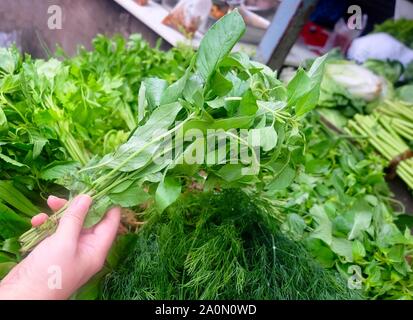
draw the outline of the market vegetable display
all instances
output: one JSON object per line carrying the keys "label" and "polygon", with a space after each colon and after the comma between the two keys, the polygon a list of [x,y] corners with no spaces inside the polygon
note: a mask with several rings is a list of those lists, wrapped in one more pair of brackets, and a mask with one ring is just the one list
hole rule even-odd
{"label": "market vegetable display", "polygon": [[[17,171],[9,174],[15,181],[21,172],[25,173],[24,168],[29,167],[32,171],[30,184],[28,190],[43,184],[40,179],[51,180],[50,169],[74,167],[75,163],[67,163],[68,159],[84,165],[93,154],[100,154],[109,152],[126,140],[130,132],[136,127],[137,99],[140,82],[146,76],[162,76],[170,82],[174,81],[182,75],[191,58],[191,53],[186,49],[175,49],[167,53],[151,48],[139,36],[133,35],[127,44],[121,36],[109,39],[99,35],[94,41],[94,50],[90,52],[83,50],[76,56],[61,62],[53,58],[47,61],[22,58],[16,50],[1,49],[0,72],[0,97],[2,108],[0,112],[1,123],[2,159],[10,166],[6,169]],[[26,153],[31,149],[31,154]]]}
{"label": "market vegetable display", "polygon": [[[361,66],[333,54],[326,65],[317,112],[320,118],[305,125],[307,135],[308,147],[303,169],[288,189],[276,194],[276,200],[285,197],[286,203],[280,211],[290,212],[283,229],[305,242],[308,248],[324,265],[336,268],[344,274],[355,273],[354,265],[358,266],[356,277],[362,281],[365,292],[371,299],[412,299],[411,253],[412,239],[410,232],[411,224],[399,223],[410,220],[401,204],[392,199],[384,177],[393,178],[396,174],[406,182],[407,187],[412,188],[413,177],[411,153],[412,123],[410,96],[410,64],[405,69],[399,61],[368,60]],[[289,198],[293,193],[298,201]]]}
{"label": "market vegetable display", "polygon": [[32,59],[27,55],[23,56],[14,48],[0,48],[0,246],[0,278],[15,264],[19,257],[19,245],[16,238],[30,228],[30,218],[41,211],[49,212],[44,200],[51,194],[67,198],[69,191],[61,186],[66,172],[75,171],[94,154],[103,154],[113,151],[118,145],[127,140],[131,129],[137,121],[138,90],[143,77],[158,76],[171,83],[183,75],[193,54],[192,49],[181,47],[165,52],[152,48],[138,35],[133,35],[127,40],[119,36],[110,39],[99,35],[93,42],[93,51],[87,51],[81,48],[76,56],[68,58],[61,51],[58,56],[65,57],[61,61],[53,58],[46,61]]}
{"label": "market vegetable display", "polygon": [[[90,194],[95,202],[87,220],[89,225],[97,222],[110,205],[120,205],[130,207],[142,204],[152,197],[158,209],[162,211],[177,199],[186,177],[192,177],[202,170],[207,174],[206,185],[255,186],[265,189],[268,185],[261,182],[263,174],[268,171],[276,171],[279,167],[271,167],[282,157],[288,157],[289,151],[296,143],[300,143],[297,117],[314,108],[318,98],[318,89],[322,74],[323,58],[317,59],[307,74],[301,69],[286,89],[270,69],[258,63],[249,61],[246,56],[240,54],[230,55],[230,51],[245,31],[244,21],[238,12],[234,11],[223,18],[213,26],[203,38],[198,52],[183,76],[169,87],[166,81],[158,78],[149,78],[141,85],[138,110],[138,117],[144,124],[138,126],[129,139],[114,152],[94,161],[73,175],[66,186],[74,193]],[[179,141],[189,129],[196,129],[204,133],[209,129],[222,129],[227,137],[238,145],[237,152],[243,148],[251,151],[251,162],[247,164],[241,162],[236,164],[231,163],[236,154],[214,163],[188,163],[187,157],[200,150],[204,156],[204,139],[196,139],[190,143],[179,145]],[[55,229],[57,221],[64,208],[39,228],[34,228],[21,236],[22,250],[27,252]],[[258,151],[249,141],[250,137],[240,137],[236,134],[239,129],[247,129],[260,136]],[[156,187],[153,194],[145,192],[145,188],[151,190]],[[212,152],[219,156],[214,144]],[[171,136],[172,144],[164,139]],[[186,160],[177,165],[179,158]],[[175,152],[170,154],[174,145]],[[171,157],[165,157],[169,152]]]}
{"label": "market vegetable display", "polygon": [[326,267],[337,269],[346,277],[355,276],[360,282],[367,296],[376,299],[411,299],[413,295],[413,276],[409,260],[412,254],[413,238],[410,233],[411,222],[407,225],[400,223],[405,218],[403,205],[392,199],[386,182],[384,170],[386,163],[368,144],[363,143],[360,149],[358,144],[347,135],[335,133],[322,123],[315,112],[307,121],[304,131],[308,143],[296,176],[290,180],[287,188],[281,188],[276,192],[267,194],[278,214],[285,217],[281,230],[292,238],[303,242],[311,253]]}
{"label": "market vegetable display", "polygon": [[[27,252],[54,230],[64,208],[39,228],[29,230],[31,217],[44,209],[44,199],[51,194],[71,198],[82,192],[93,197],[94,203],[87,219],[87,226],[97,223],[109,206],[116,205],[131,209],[129,213],[141,227],[126,229],[134,233],[120,237],[109,256],[105,269],[76,294],[73,298],[150,299],[357,299],[413,299],[411,260],[413,241],[403,206],[393,199],[384,179],[384,171],[390,160],[411,148],[411,105],[394,99],[391,82],[400,76],[400,64],[369,61],[363,66],[324,57],[315,60],[307,72],[300,68],[287,85],[279,81],[275,72],[240,52],[230,52],[245,30],[244,22],[236,10],[217,22],[206,34],[197,53],[184,47],[165,52],[151,48],[137,35],[129,39],[96,37],[93,52],[81,49],[76,56],[38,60],[22,56],[14,49],[0,49],[0,279]],[[411,159],[402,161],[396,171],[411,185]],[[352,116],[346,134],[331,131],[323,124],[324,118],[344,129]],[[349,278],[356,279],[362,290],[347,289]],[[209,138],[217,138],[211,129],[220,131],[225,139],[208,144]],[[373,151],[383,152],[384,159]],[[317,112],[310,112],[318,104]]]}

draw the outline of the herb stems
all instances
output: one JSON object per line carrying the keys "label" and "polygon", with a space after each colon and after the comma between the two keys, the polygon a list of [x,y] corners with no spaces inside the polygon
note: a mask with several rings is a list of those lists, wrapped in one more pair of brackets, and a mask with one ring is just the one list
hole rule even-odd
{"label": "herb stems", "polygon": [[[353,120],[349,120],[349,128],[358,134],[367,137],[369,143],[387,160],[391,162],[410,150],[408,146],[399,135],[400,130],[393,126],[392,119],[379,114],[378,116],[370,115],[366,116],[356,115]],[[401,159],[400,163],[397,165],[396,172],[406,183],[413,190],[413,158],[409,159]],[[412,138],[413,136],[407,134],[408,132],[406,129],[403,136]]]}

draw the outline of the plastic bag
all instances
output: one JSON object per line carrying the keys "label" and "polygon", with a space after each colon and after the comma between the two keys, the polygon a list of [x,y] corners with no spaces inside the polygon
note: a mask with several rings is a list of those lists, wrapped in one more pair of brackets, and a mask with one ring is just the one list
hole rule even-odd
{"label": "plastic bag", "polygon": [[189,35],[193,35],[198,29],[206,20],[212,7],[212,2],[208,0],[180,0],[179,2],[172,10],[163,20],[163,24],[167,25],[179,31],[183,31]]}
{"label": "plastic bag", "polygon": [[348,58],[362,63],[368,59],[389,60],[396,60],[401,62],[406,67],[413,59],[413,51],[395,38],[385,33],[373,33],[357,39],[353,41],[347,53]]}

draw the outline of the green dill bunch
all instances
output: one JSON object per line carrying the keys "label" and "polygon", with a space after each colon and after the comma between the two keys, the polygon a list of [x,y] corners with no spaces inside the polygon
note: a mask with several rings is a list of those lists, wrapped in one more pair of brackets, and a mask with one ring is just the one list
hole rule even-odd
{"label": "green dill bunch", "polygon": [[346,282],[337,273],[325,270],[310,257],[303,246],[288,239],[279,232],[277,222],[262,204],[256,205],[254,199],[240,190],[226,190],[222,192],[190,193],[183,194],[179,201],[162,214],[154,211],[149,214],[148,221],[144,228],[136,235],[136,242],[133,249],[119,269],[115,270],[106,278],[102,294],[104,299],[308,299],[356,299],[361,297],[359,292],[347,289]]}

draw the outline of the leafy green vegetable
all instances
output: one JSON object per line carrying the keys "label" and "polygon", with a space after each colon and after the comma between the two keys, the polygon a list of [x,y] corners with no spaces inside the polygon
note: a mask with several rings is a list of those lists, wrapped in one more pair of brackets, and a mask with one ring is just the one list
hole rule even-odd
{"label": "leafy green vegetable", "polygon": [[29,201],[27,199],[20,191],[16,189],[10,181],[0,181],[0,200],[3,201],[17,209],[26,215],[31,217],[39,213],[39,209],[35,206]]}
{"label": "leafy green vegetable", "polygon": [[181,185],[179,181],[171,177],[167,177],[162,181],[161,181],[157,189],[155,198],[157,204],[160,211],[162,211],[175,201],[179,196],[181,192]]}
{"label": "leafy green vegetable", "polygon": [[228,14],[221,19],[209,29],[207,33],[202,40],[202,43],[197,54],[196,67],[198,73],[203,80],[207,82],[212,74],[217,68],[219,63],[222,61],[225,56],[229,54],[232,49],[241,37],[245,31],[245,24],[243,18],[237,14],[234,15]]}
{"label": "leafy green vegetable", "polygon": [[400,19],[396,20],[390,19],[383,23],[374,27],[374,32],[383,32],[387,33],[391,35],[403,43],[413,49],[413,21],[408,19]]}
{"label": "leafy green vegetable", "polygon": [[[203,39],[196,57],[181,78],[169,87],[165,80],[151,78],[144,81],[145,89],[141,91],[140,104],[144,106],[143,95],[148,105],[147,113],[126,142],[119,146],[117,150],[102,157],[93,159],[89,164],[73,175],[64,185],[73,193],[86,193],[92,196],[95,202],[86,224],[96,223],[110,204],[136,205],[129,192],[120,192],[116,189],[126,181],[132,181],[135,185],[147,187],[148,195],[154,198],[156,207],[162,211],[174,202],[180,194],[182,177],[187,180],[195,176],[202,180],[198,173],[202,171],[208,176],[203,182],[221,187],[256,187],[265,189],[267,185],[260,182],[268,170],[274,171],[272,166],[280,156],[288,158],[295,145],[300,147],[303,142],[298,133],[298,119],[305,111],[314,108],[317,102],[317,94],[325,57],[316,60],[308,73],[300,71],[293,80],[297,84],[303,78],[308,84],[303,88],[297,88],[302,94],[284,88],[274,72],[264,65],[244,60],[241,66],[229,67],[219,65],[226,59],[240,56],[229,53],[246,28],[239,13],[235,10],[216,23],[208,32]],[[235,154],[224,149],[224,155],[230,156],[211,163],[205,160],[206,153],[202,137],[186,138],[192,129],[198,129],[197,133],[208,134],[208,129],[225,129],[225,148],[235,145],[237,150]],[[56,220],[62,215],[63,209],[47,221],[44,228],[31,230],[22,236],[23,251],[27,251],[56,227]],[[222,108],[209,108],[205,101],[218,99],[218,95],[212,88],[213,74],[219,73],[232,83],[232,89],[224,96],[225,104]],[[237,116],[241,101],[246,92],[254,95],[258,108],[251,115]],[[262,145],[254,145],[253,138],[242,136],[241,129],[249,129],[251,135],[255,133],[265,138]],[[250,152],[249,161],[242,159],[236,165],[231,162],[245,151]],[[208,156],[219,157],[219,150],[214,150]],[[293,165],[287,175],[292,176],[294,172]],[[201,157],[201,161],[194,161],[194,155]],[[185,88],[175,92],[168,88]],[[171,153],[171,145],[179,146]],[[250,95],[248,100],[253,101]]]}
{"label": "leafy green vegetable", "polygon": [[395,209],[396,201],[391,199],[391,195],[384,177],[385,162],[361,139],[362,151],[346,137],[332,132],[321,123],[318,114],[314,113],[307,121],[304,131],[307,143],[305,152],[295,178],[286,189],[280,189],[268,196],[278,215],[284,216],[282,230],[292,238],[303,241],[309,251],[326,267],[335,268],[347,278],[353,275],[348,267],[357,266],[361,269],[360,279],[364,293],[370,298],[377,299],[411,299],[413,295],[413,276],[409,260],[413,246],[413,238],[407,228],[397,228],[398,219],[403,209]]}
{"label": "leafy green vegetable", "polygon": [[363,65],[372,71],[376,74],[381,76],[385,78],[392,83],[396,83],[400,78],[404,71],[403,64],[400,62],[395,60],[393,61],[386,61],[374,59],[368,59]]}
{"label": "leafy green vegetable", "polygon": [[4,239],[14,238],[18,236],[29,229],[31,225],[28,219],[22,217],[0,202],[0,237]]}
{"label": "leafy green vegetable", "polygon": [[389,89],[384,79],[382,79],[368,69],[346,60],[334,60],[330,59],[326,64],[325,71],[321,85],[320,98],[317,104],[323,108],[335,108],[339,109],[341,113],[347,117],[351,117],[356,113],[368,113],[376,101],[381,101],[385,96],[390,97],[392,93]]}

